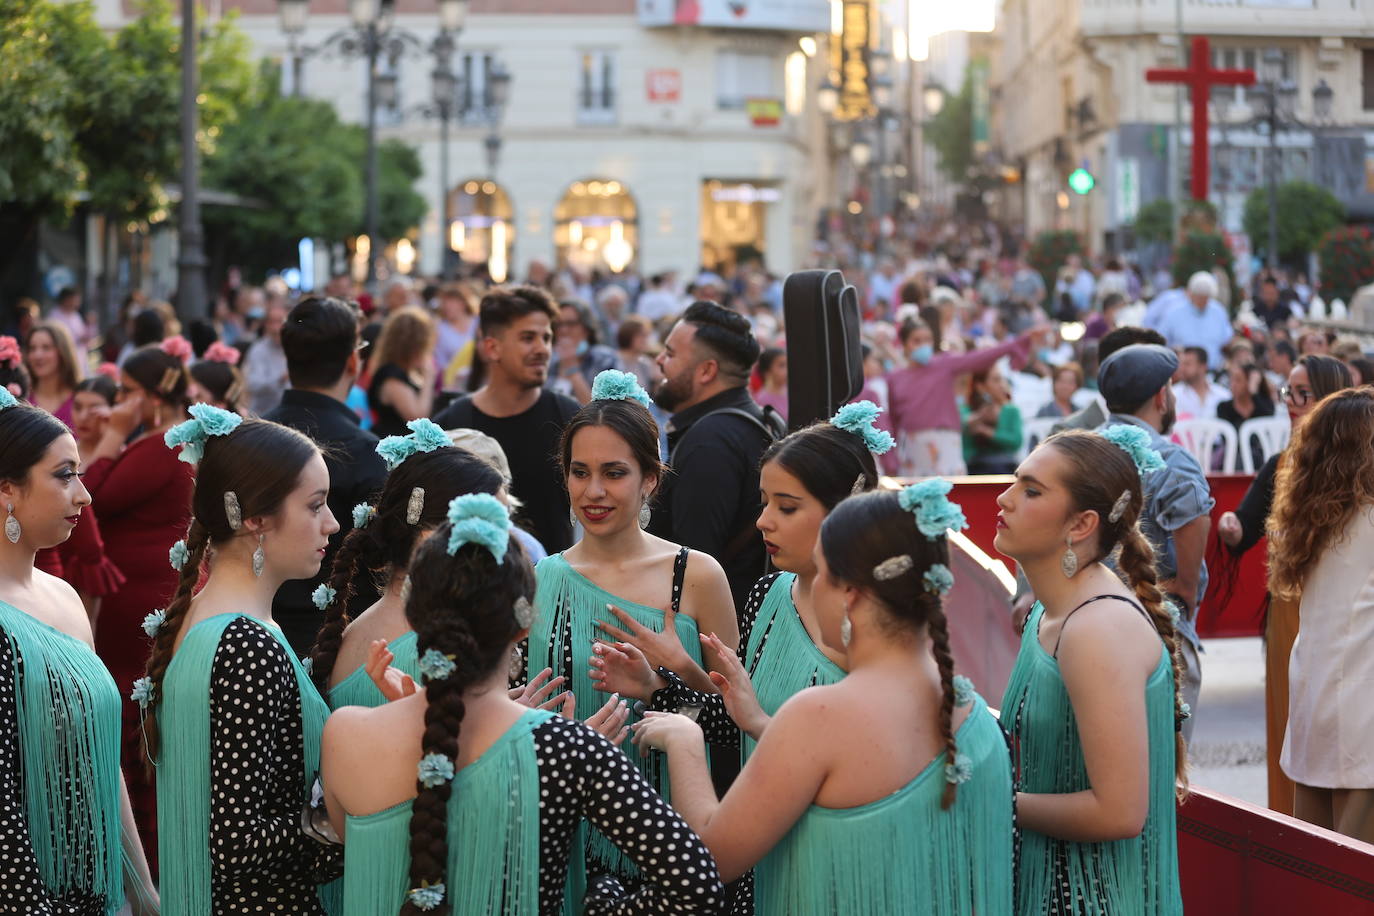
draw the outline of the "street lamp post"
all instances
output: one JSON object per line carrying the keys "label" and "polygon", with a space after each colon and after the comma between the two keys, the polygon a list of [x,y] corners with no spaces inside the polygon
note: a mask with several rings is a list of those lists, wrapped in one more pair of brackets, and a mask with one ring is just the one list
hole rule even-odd
{"label": "street lamp post", "polygon": [[182,26],[181,58],[182,94],[180,105],[180,123],[182,162],[182,184],[179,214],[178,303],[181,316],[187,320],[207,317],[208,311],[203,230],[199,205],[199,156],[196,136],[198,131],[197,84],[197,38],[194,0],[181,0]]}

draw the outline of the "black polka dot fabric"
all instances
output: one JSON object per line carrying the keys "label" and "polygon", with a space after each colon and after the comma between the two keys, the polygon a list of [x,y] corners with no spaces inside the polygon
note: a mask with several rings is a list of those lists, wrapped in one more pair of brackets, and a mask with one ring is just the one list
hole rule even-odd
{"label": "black polka dot fabric", "polygon": [[[102,916],[106,911],[106,901],[88,892],[71,890],[59,895],[51,893],[42,880],[26,824],[23,776],[18,744],[19,727],[16,682],[24,676],[22,657],[13,653],[9,639],[0,631],[0,912],[45,916]],[[63,799],[52,799],[54,805],[64,804]],[[95,874],[92,861],[89,874]]]}
{"label": "black polka dot fabric", "polygon": [[555,716],[533,731],[541,784],[540,879],[540,916],[559,916],[562,912],[571,845],[579,823],[584,819],[613,841],[638,867],[638,885],[628,892],[615,878],[590,874],[584,912],[589,916],[720,913],[725,898],[714,859],[696,835],[654,789],[621,750],[586,726]]}
{"label": "black polka dot fabric", "polygon": [[323,914],[317,898],[317,885],[342,873],[342,847],[324,845],[304,835],[300,822],[306,799],[302,787],[303,750],[301,700],[294,668],[283,646],[258,624],[243,617],[226,627],[216,651],[211,681],[210,712],[210,849],[214,916],[246,914]]}

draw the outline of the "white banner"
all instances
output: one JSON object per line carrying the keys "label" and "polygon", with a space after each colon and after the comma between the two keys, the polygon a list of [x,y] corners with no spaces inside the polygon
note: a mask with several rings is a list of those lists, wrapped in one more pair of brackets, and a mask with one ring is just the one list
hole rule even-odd
{"label": "white banner", "polygon": [[828,32],[830,27],[830,0],[637,0],[639,24],[646,26],[695,25],[708,27],[777,30],[810,33]]}

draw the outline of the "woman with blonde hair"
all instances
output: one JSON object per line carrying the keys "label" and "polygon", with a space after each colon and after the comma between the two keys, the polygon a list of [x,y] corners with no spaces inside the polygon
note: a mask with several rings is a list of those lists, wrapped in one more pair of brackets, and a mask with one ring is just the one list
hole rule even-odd
{"label": "woman with blonde hair", "polygon": [[437,340],[437,331],[433,318],[419,307],[407,306],[389,315],[383,325],[372,361],[371,380],[368,389],[368,404],[374,415],[373,433],[380,437],[392,435],[405,436],[408,432],[406,422],[429,416],[432,408],[435,384],[434,352]]}
{"label": "woman with blonde hair", "polygon": [[1368,648],[1374,641],[1374,468],[1374,388],[1341,390],[1322,401],[1298,428],[1276,476],[1275,500],[1269,526],[1269,587],[1276,596],[1298,600],[1301,625],[1289,662],[1289,715],[1281,759],[1283,770],[1295,783],[1294,814],[1305,821],[1374,843],[1374,717],[1367,699],[1374,680],[1374,659]]}
{"label": "woman with blonde hair", "polygon": [[65,326],[57,322],[44,322],[34,326],[26,336],[24,349],[25,361],[33,384],[29,398],[32,404],[50,412],[71,429],[73,421],[73,406],[76,385],[84,376],[82,363],[71,335]]}

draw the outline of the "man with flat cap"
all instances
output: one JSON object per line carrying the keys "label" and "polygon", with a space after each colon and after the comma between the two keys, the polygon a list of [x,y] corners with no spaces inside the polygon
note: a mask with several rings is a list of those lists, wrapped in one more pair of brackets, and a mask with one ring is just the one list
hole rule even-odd
{"label": "man with flat cap", "polygon": [[[1151,435],[1151,447],[1160,453],[1166,467],[1143,476],[1144,508],[1139,519],[1142,531],[1155,548],[1159,585],[1179,611],[1178,627],[1184,669],[1181,687],[1184,701],[1196,712],[1201,678],[1198,654],[1200,646],[1195,627],[1197,608],[1207,589],[1208,577],[1204,559],[1213,501],[1203,469],[1190,453],[1162,436],[1171,430],[1177,414],[1170,381],[1180,362],[1171,349],[1155,344],[1134,344],[1117,351],[1100,364],[1098,389],[1106,401],[1110,416],[1103,428],[1127,423],[1144,429]],[[1191,739],[1192,717],[1183,722],[1184,740]]]}

